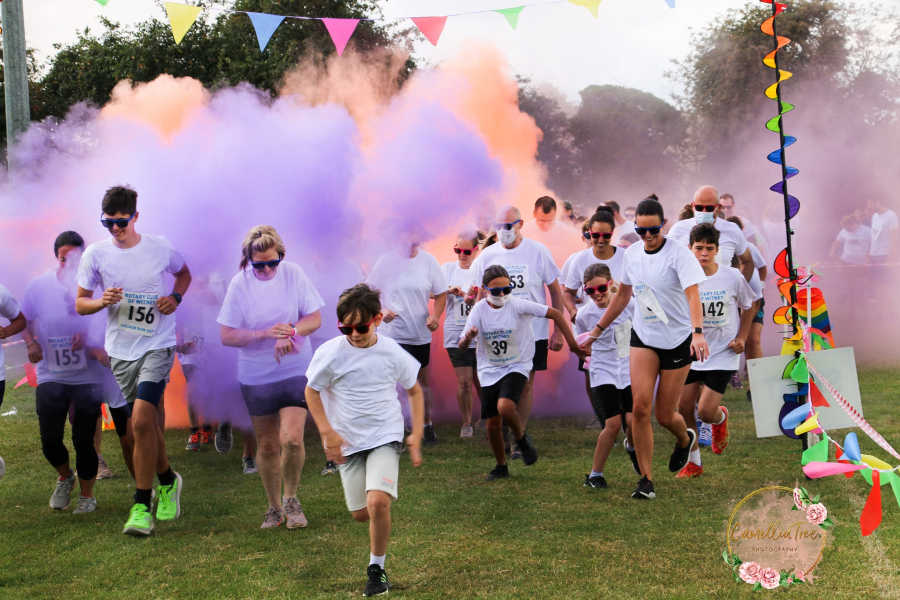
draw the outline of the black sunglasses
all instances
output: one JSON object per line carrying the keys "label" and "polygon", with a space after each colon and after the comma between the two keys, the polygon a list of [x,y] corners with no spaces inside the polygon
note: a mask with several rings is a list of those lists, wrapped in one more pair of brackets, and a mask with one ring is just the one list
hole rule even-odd
{"label": "black sunglasses", "polygon": [[698,212],[713,212],[722,205],[698,205],[694,204],[693,209]]}
{"label": "black sunglasses", "polygon": [[507,287],[493,288],[486,288],[489,293],[494,297],[498,297],[502,295],[510,295],[513,289],[512,286],[505,286]]}
{"label": "black sunglasses", "polygon": [[134,214],[132,216],[126,219],[115,219],[101,218],[101,224],[108,229],[112,229],[114,225],[122,229],[127,228],[129,222],[134,219]]}
{"label": "black sunglasses", "polygon": [[665,223],[665,220],[663,223],[657,226],[651,227],[635,227],[635,232],[638,236],[642,237],[649,233],[651,235],[658,235]]}
{"label": "black sunglasses", "polygon": [[360,334],[364,334],[368,333],[371,325],[373,324],[377,317],[377,314],[375,318],[374,316],[368,323],[354,326],[345,326],[339,322],[338,327],[339,331],[344,335],[351,335],[354,330]]}
{"label": "black sunglasses", "polygon": [[274,269],[279,266],[283,259],[283,255],[279,255],[279,258],[274,260],[263,262],[252,262],[250,263],[254,270],[261,271],[267,267]]}
{"label": "black sunglasses", "polygon": [[591,238],[595,240],[602,238],[609,240],[613,235],[613,233],[604,233],[590,232],[586,232],[582,235],[587,239]]}
{"label": "black sunglasses", "polygon": [[609,284],[605,284],[595,287],[597,288],[589,287],[584,287],[583,289],[585,294],[589,296],[593,296],[593,294],[597,292],[602,293],[606,292],[609,288]]}
{"label": "black sunglasses", "polygon": [[457,247],[454,247],[454,251],[457,255],[464,254],[469,257],[474,251],[474,249],[461,249]]}

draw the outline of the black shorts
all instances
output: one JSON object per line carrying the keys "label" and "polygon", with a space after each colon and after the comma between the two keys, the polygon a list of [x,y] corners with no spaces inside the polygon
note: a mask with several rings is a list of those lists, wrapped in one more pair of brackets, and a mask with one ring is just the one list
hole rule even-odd
{"label": "black shorts", "polygon": [[125,405],[117,408],[109,407],[109,413],[113,421],[116,433],[120,438],[125,436],[127,432],[127,422],[132,416],[132,411],[133,405],[126,403]]}
{"label": "black shorts", "polygon": [[466,350],[461,350],[457,348],[450,347],[446,348],[451,364],[455,368],[466,368],[464,367],[476,368],[476,349],[471,347]]}
{"label": "black shorts", "polygon": [[307,385],[307,378],[300,376],[273,383],[253,386],[241,384],[241,391],[250,416],[267,416],[277,414],[281,409],[291,407],[308,408],[305,399],[305,389]]}
{"label": "black shorts", "polygon": [[521,394],[529,379],[528,377],[519,373],[510,373],[493,385],[481,388],[481,418],[485,420],[498,416],[498,403],[500,398],[508,398],[517,404]]}
{"label": "black shorts", "polygon": [[590,372],[585,368],[585,364],[584,359],[580,358],[579,359],[578,371],[586,373]]}
{"label": "black shorts", "polygon": [[593,409],[599,420],[604,421],[611,418],[633,412],[633,401],[631,387],[629,386],[623,390],[618,390],[613,384],[606,384],[597,386],[591,388],[591,401]]}
{"label": "black shorts", "polygon": [[764,319],[765,313],[764,309],[765,305],[765,299],[761,298],[759,301],[759,305],[758,310],[752,321],[754,323],[764,324]]}
{"label": "black shorts", "polygon": [[720,394],[724,394],[731,379],[736,371],[716,370],[710,370],[704,371],[691,369],[686,379],[685,385],[691,384],[699,382],[709,389]]}
{"label": "black shorts", "polygon": [[548,349],[549,347],[548,340],[535,340],[535,349],[533,361],[532,371],[546,371],[548,367]]}
{"label": "black shorts", "polygon": [[661,349],[649,346],[643,343],[637,335],[635,330],[632,330],[630,346],[633,348],[645,348],[653,351],[658,355],[660,364],[660,370],[676,370],[691,364],[691,348],[692,334],[686,340],[674,348],[670,349]]}
{"label": "black shorts", "polygon": [[431,343],[422,345],[398,344],[416,359],[420,364],[422,369],[428,366],[430,361],[430,351]]}

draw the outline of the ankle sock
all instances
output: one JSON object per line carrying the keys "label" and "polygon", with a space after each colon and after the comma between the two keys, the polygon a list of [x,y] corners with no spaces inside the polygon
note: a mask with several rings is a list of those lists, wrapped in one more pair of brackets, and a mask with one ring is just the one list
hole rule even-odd
{"label": "ankle sock", "polygon": [[384,569],[386,555],[378,556],[374,556],[376,555],[370,553],[370,561],[369,565],[376,564]]}
{"label": "ankle sock", "polygon": [[624,444],[627,451],[632,452],[636,449],[628,442],[627,438],[626,437]]}
{"label": "ankle sock", "polygon": [[134,496],[134,502],[137,503],[144,504],[149,511],[151,507],[151,501],[152,497],[150,489],[143,490],[141,489],[136,489]]}
{"label": "ankle sock", "polygon": [[702,466],[701,457],[699,449],[695,450],[692,450],[689,456],[689,462],[690,462],[698,466]]}
{"label": "ankle sock", "polygon": [[721,425],[725,420],[726,418],[725,411],[720,411],[722,412],[722,416],[720,420],[716,423],[712,423],[716,425]]}
{"label": "ankle sock", "polygon": [[172,484],[175,480],[175,475],[170,466],[165,473],[158,473],[157,475],[160,485],[167,486]]}
{"label": "ankle sock", "polygon": [[603,472],[597,472],[592,470],[589,476],[590,478],[599,477],[597,476],[601,477],[603,476]]}

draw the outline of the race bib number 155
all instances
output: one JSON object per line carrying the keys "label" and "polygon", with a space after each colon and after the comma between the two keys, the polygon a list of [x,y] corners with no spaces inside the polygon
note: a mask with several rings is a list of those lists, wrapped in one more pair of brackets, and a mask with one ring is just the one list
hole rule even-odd
{"label": "race bib number 155", "polygon": [[156,334],[161,316],[156,306],[159,294],[123,292],[123,300],[119,303],[118,318],[118,329],[150,337]]}

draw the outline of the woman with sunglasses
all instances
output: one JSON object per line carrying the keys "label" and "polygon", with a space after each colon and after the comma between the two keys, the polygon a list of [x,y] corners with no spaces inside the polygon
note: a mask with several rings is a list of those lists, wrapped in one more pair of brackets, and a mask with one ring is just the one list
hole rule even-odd
{"label": "woman with sunglasses", "polygon": [[285,248],[276,230],[270,226],[257,226],[250,230],[243,243],[240,270],[230,282],[218,320],[223,346],[239,347],[238,378],[257,439],[257,467],[263,482],[269,505],[261,528],[279,527],[287,518],[287,529],[305,528],[307,521],[297,496],[301,472],[305,459],[304,432],[307,410],[305,396],[306,374],[312,355],[307,337],[321,325],[319,309],[325,304],[298,264],[284,261]]}
{"label": "woman with sunglasses", "polygon": [[[606,462],[624,421],[626,434],[626,442],[632,442],[632,400],[629,357],[630,338],[634,311],[633,299],[613,322],[611,327],[603,331],[592,343],[589,370],[591,390],[591,403],[599,421],[605,424],[597,439],[591,473],[586,476],[584,486],[595,489],[608,488],[603,472]],[[596,263],[587,267],[583,275],[583,292],[588,299],[578,311],[575,330],[577,334],[589,332],[605,313],[611,300],[613,279],[608,265]],[[633,452],[629,452],[635,471],[640,474]]]}
{"label": "woman with sunglasses", "polygon": [[616,223],[611,208],[602,205],[589,221],[589,228],[584,237],[592,244],[588,249],[579,252],[573,255],[571,265],[566,277],[562,282],[564,286],[563,300],[574,324],[581,293],[582,284],[581,279],[587,267],[593,264],[604,264],[608,266],[614,281],[620,280],[624,269],[624,252],[611,243]]}
{"label": "woman with sunglasses", "polygon": [[501,426],[505,423],[509,426],[526,465],[533,465],[538,459],[537,452],[524,428],[517,412],[517,403],[529,379],[535,353],[533,321],[539,318],[552,319],[573,352],[580,356],[585,354],[578,346],[569,327],[560,311],[535,302],[514,297],[510,274],[500,264],[485,268],[481,283],[486,297],[473,306],[457,347],[464,352],[478,336],[477,355],[478,377],[482,384],[481,401],[481,418],[486,421],[489,440],[497,462],[486,481],[509,477]]}
{"label": "woman with sunglasses", "polygon": [[[605,314],[590,332],[590,337],[599,337],[626,308],[634,297],[638,301],[630,343],[630,367],[633,397],[633,439],[642,477],[632,495],[634,499],[655,499],[651,468],[654,444],[651,420],[655,386],[659,380],[656,392],[655,412],[658,423],[675,435],[676,443],[669,462],[669,470],[677,474],[686,464],[696,436],[676,410],[691,363],[691,355],[702,362],[710,353],[703,332],[703,321],[698,286],[706,277],[698,261],[685,245],[671,242],[660,233],[665,223],[662,205],[656,200],[649,198],[639,202],[636,211],[635,232],[642,237],[643,244],[632,245],[625,253],[625,269],[617,292]],[[581,345],[586,351],[592,343],[591,338]]]}
{"label": "woman with sunglasses", "polygon": [[477,288],[467,289],[468,271],[480,250],[480,244],[485,236],[480,230],[459,235],[453,248],[459,260],[445,263],[440,266],[449,287],[447,299],[446,314],[443,328],[444,344],[457,378],[457,399],[462,421],[460,437],[471,438],[474,434],[471,419],[473,403],[472,386],[480,394],[480,385],[475,373],[476,363],[476,351],[474,345],[465,351],[459,350],[458,343],[472,306],[465,303],[465,296],[477,294]]}

